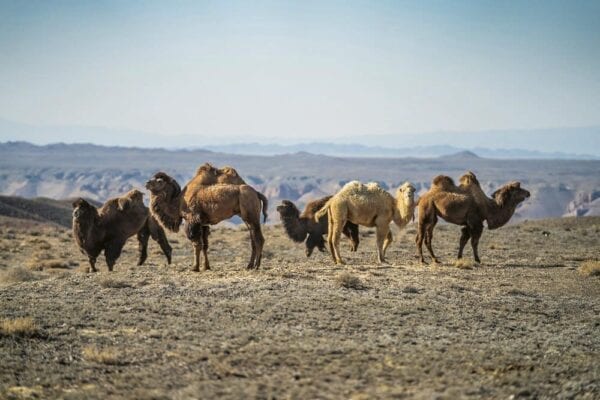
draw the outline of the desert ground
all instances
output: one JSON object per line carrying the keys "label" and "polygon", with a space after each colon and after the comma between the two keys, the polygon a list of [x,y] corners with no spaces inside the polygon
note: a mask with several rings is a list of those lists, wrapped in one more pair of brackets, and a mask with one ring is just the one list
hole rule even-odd
{"label": "desert ground", "polygon": [[76,249],[69,230],[56,226],[4,217],[0,218],[0,398],[84,399],[333,398],[371,399],[376,398],[531,398],[600,399],[600,267],[600,218],[590,217],[521,222],[495,231],[484,231],[480,247],[483,265],[453,263],[460,227],[449,225],[437,226],[434,246],[443,264],[420,266],[415,256],[413,223],[401,232],[392,227],[396,239],[388,253],[388,265],[375,265],[374,232],[363,228],[358,253],[350,253],[348,240],[342,241],[342,253],[349,265],[335,267],[326,252],[305,258],[303,245],[290,242],[279,225],[264,227],[266,242],[263,264],[259,271],[244,270],[251,250],[246,230],[214,227],[211,237],[211,271],[191,272],[192,250],[184,235],[170,235],[175,262],[169,267],[155,242],[150,241],[150,256],[144,266],[136,267],[136,242],[131,238],[113,273],[108,273],[103,259],[96,274],[87,273],[87,259]]}

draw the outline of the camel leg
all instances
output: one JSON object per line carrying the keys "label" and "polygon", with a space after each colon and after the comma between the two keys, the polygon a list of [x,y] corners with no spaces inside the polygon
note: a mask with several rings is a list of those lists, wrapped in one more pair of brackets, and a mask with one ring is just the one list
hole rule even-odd
{"label": "camel leg", "polygon": [[198,238],[193,241],[194,253],[194,264],[192,268],[193,273],[194,272],[199,272],[200,270],[200,252],[202,251],[203,247],[203,243],[201,238]]}
{"label": "camel leg", "polygon": [[342,226],[339,225],[341,224],[334,223],[334,228],[332,234],[332,243],[333,249],[335,256],[336,264],[344,265],[345,263],[341,257],[339,247],[340,240],[341,236]]}
{"label": "camel leg", "polygon": [[388,227],[388,233],[385,240],[383,244],[383,254],[385,258],[386,251],[387,249],[393,241],[393,236],[391,230],[390,231]]}
{"label": "camel leg", "polygon": [[384,245],[384,241],[387,240],[388,235],[389,231],[389,221],[385,221],[378,218],[377,217],[376,221],[376,241],[378,261],[380,264],[385,263]]}
{"label": "camel leg", "polygon": [[125,243],[121,241],[114,241],[108,243],[105,248],[105,257],[109,272],[112,272],[115,264],[121,253],[123,247]]}
{"label": "camel leg", "polygon": [[93,256],[89,256],[88,259],[90,266],[88,273],[89,272],[97,272],[97,270],[95,266],[96,262],[97,256],[91,257]]}
{"label": "camel leg", "polygon": [[478,243],[483,231],[483,226],[481,222],[480,221],[477,225],[470,227],[471,233],[471,243],[473,251],[473,255],[475,260],[478,264],[481,262],[478,253]]}
{"label": "camel leg", "polygon": [[463,257],[463,250],[471,236],[469,229],[467,226],[463,226],[461,230],[461,235],[459,245],[459,249],[457,258],[460,259]]}
{"label": "camel leg", "polygon": [[423,240],[425,236],[426,224],[426,223],[425,219],[421,217],[420,213],[418,223],[417,234],[415,240],[418,254],[421,264],[426,264],[423,254],[423,248],[422,250]]}
{"label": "camel leg", "polygon": [[159,245],[164,255],[166,256],[168,264],[170,265],[172,260],[172,248],[169,243],[165,233],[164,229],[157,224],[152,224],[149,222],[150,235]]}
{"label": "camel leg", "polygon": [[147,222],[142,229],[137,233],[138,247],[138,259],[137,266],[143,265],[143,264],[147,258],[147,254],[148,242],[150,235],[149,228]]}
{"label": "camel leg", "polygon": [[246,268],[247,269],[253,269],[255,264],[256,256],[256,241],[255,232],[252,228],[251,224],[248,222],[244,221],[246,225],[249,232],[250,237],[251,251],[251,256]]}
{"label": "camel leg", "polygon": [[255,248],[255,254],[254,269],[258,270],[261,264],[262,256],[262,252],[264,244],[264,237],[261,230],[260,222],[253,225],[252,229],[254,238]]}
{"label": "camel leg", "polygon": [[427,226],[425,230],[425,244],[435,264],[436,263],[440,263],[439,259],[436,257],[433,251],[432,246],[433,231],[435,226],[437,223],[437,217],[435,214],[434,216],[430,222]]}
{"label": "camel leg", "polygon": [[[334,263],[337,263],[336,253],[335,252],[333,238],[334,224],[330,215],[328,218],[328,245],[331,257],[333,258]],[[330,214],[329,210],[328,213]]]}
{"label": "camel leg", "polygon": [[359,236],[358,225],[348,222],[344,225],[344,227],[343,232],[345,236],[349,238],[351,242],[351,250],[352,252],[356,252],[360,241]]}
{"label": "camel leg", "polygon": [[209,245],[208,238],[210,234],[210,227],[208,226],[202,226],[201,234],[202,244],[202,249],[201,249],[203,257],[203,270],[210,270],[210,266],[207,253],[208,251]]}

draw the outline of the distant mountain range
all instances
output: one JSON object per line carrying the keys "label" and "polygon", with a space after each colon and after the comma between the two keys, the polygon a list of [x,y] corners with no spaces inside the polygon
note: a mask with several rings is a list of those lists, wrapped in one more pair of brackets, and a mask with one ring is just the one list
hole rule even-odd
{"label": "distant mountain range", "polygon": [[413,157],[424,158],[448,155],[467,150],[485,158],[560,159],[600,159],[600,126],[527,130],[502,130],[471,132],[439,132],[416,134],[372,135],[324,140],[315,140],[315,134],[301,141],[287,138],[284,131],[278,138],[240,136],[236,138],[226,138],[212,134],[164,135],[133,130],[99,127],[30,125],[0,119],[0,142],[13,141],[26,141],[37,144],[63,143],[91,143],[107,146],[126,146],[146,148],[193,149],[204,149],[233,154],[258,155],[278,155],[300,152],[345,157]]}
{"label": "distant mountain range", "polygon": [[[23,142],[0,143],[0,194],[31,199],[41,197],[60,200],[81,196],[101,202],[134,188],[144,189],[144,183],[156,172],[162,170],[172,175],[182,184],[186,183],[200,164],[210,162],[217,166],[230,165],[236,168],[246,181],[269,198],[270,222],[279,221],[275,208],[282,199],[292,200],[302,207],[310,200],[334,193],[350,180],[375,181],[391,192],[406,180],[412,181],[420,194],[427,190],[433,177],[439,174],[446,174],[456,179],[469,169],[476,173],[486,193],[491,193],[502,184],[517,179],[532,192],[532,197],[518,209],[515,219],[556,217],[566,215],[600,215],[600,160],[499,159],[485,158],[468,151],[427,158],[401,157],[338,157],[300,152],[272,156],[231,154],[206,150],[170,150],[157,148],[109,147],[87,144],[59,144],[39,146]],[[31,213],[27,210],[40,205],[17,201],[24,206],[15,211],[15,200],[4,199],[0,207],[11,213]],[[62,204],[68,218],[70,203]]]}

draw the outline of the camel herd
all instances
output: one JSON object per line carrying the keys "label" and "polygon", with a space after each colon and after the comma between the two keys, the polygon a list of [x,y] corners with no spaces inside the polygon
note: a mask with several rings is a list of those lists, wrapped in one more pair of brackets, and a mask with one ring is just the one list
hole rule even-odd
{"label": "camel herd", "polygon": [[[407,181],[397,189],[395,198],[377,183],[363,184],[357,181],[348,182],[338,193],[308,203],[302,213],[291,201],[285,200],[277,207],[286,235],[295,242],[305,242],[307,258],[315,248],[325,252],[325,233],[330,254],[336,264],[344,264],[339,248],[339,241],[342,233],[351,240],[353,252],[357,250],[359,243],[359,225],[375,228],[377,257],[379,263],[384,263],[386,250],[393,240],[389,225],[392,221],[400,228],[405,227],[414,217],[416,209],[418,225],[416,242],[420,263],[425,263],[422,250],[423,240],[435,264],[439,262],[432,249],[433,230],[439,218],[462,227],[458,255],[459,260],[467,243],[471,241],[474,260],[479,263],[478,246],[485,220],[489,229],[499,228],[509,221],[519,204],[529,197],[530,193],[521,187],[519,182],[509,182],[488,197],[483,191],[474,173],[468,172],[459,178],[459,186],[448,176],[440,175],[434,178],[428,191],[415,200],[415,187]],[[255,270],[260,267],[265,240],[261,228],[261,218],[266,221],[268,204],[267,197],[246,184],[233,167],[216,168],[207,163],[199,167],[195,175],[183,189],[175,179],[163,172],[158,172],[145,184],[150,193],[150,208],[144,205],[142,192],[135,189],[120,197],[109,200],[99,209],[80,197],[73,204],[73,236],[80,250],[89,257],[90,271],[95,272],[97,256],[104,251],[108,269],[112,271],[126,241],[136,234],[139,244],[138,266],[147,259],[147,245],[150,237],[157,241],[170,264],[172,251],[164,230],[178,232],[183,223],[186,235],[194,247],[194,271],[210,269],[207,252],[210,226],[238,215],[243,220],[250,232],[251,256],[246,268]]]}

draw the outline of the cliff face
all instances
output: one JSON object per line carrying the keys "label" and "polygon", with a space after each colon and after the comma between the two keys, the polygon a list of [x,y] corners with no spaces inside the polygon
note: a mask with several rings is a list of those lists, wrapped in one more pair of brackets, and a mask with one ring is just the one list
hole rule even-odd
{"label": "cliff face", "polygon": [[418,159],[338,158],[303,153],[268,157],[231,155],[201,151],[178,151],[114,148],[86,145],[65,145],[39,146],[14,144],[0,144],[0,194],[27,198],[42,197],[61,199],[84,197],[102,202],[109,198],[134,188],[143,188],[147,179],[159,170],[167,171],[183,184],[190,179],[197,166],[204,162],[234,166],[248,183],[269,197],[271,208],[271,221],[279,221],[275,209],[280,200],[287,199],[297,202],[301,208],[306,202],[335,192],[350,180],[376,181],[392,192],[406,180],[412,181],[419,193],[427,190],[433,177],[439,174],[445,174],[456,178],[469,169],[476,173],[486,193],[491,194],[496,188],[510,180],[520,180],[533,196],[517,210],[517,219],[531,219],[566,216],[600,215],[600,161],[548,160],[494,160],[459,156],[448,158]]}

